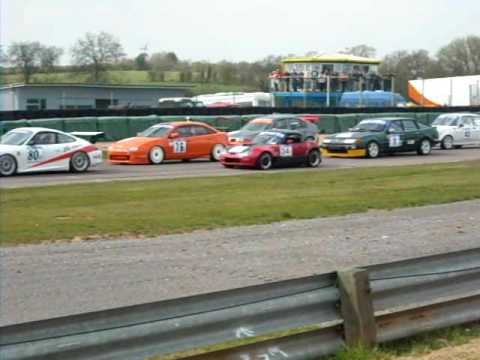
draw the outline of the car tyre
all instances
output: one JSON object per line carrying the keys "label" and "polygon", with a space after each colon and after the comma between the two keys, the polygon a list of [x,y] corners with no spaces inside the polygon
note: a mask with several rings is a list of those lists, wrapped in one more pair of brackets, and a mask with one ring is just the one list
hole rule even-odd
{"label": "car tyre", "polygon": [[159,146],[155,146],[151,148],[149,152],[149,159],[152,164],[157,165],[161,164],[164,160],[165,156],[164,150],[160,147]]}
{"label": "car tyre", "polygon": [[422,139],[419,145],[419,147],[417,151],[418,154],[423,156],[428,155],[431,153],[432,149],[432,145],[429,139]]}
{"label": "car tyre", "polygon": [[222,144],[217,144],[213,146],[210,156],[210,160],[213,161],[219,161],[221,156],[225,153],[226,149],[224,145]]}
{"label": "car tyre", "polygon": [[9,176],[14,175],[17,171],[17,163],[16,159],[12,156],[7,154],[8,155],[4,155],[0,156],[0,176]]}
{"label": "car tyre", "polygon": [[272,168],[273,164],[273,159],[270,153],[263,153],[259,158],[257,162],[257,168],[261,170],[268,170]]}
{"label": "car tyre", "polygon": [[317,167],[320,165],[321,161],[321,155],[319,151],[317,150],[312,150],[308,153],[306,165],[309,167]]}
{"label": "car tyre", "polygon": [[368,143],[366,147],[366,157],[371,158],[378,158],[380,155],[380,147],[378,143],[374,141],[372,141]]}
{"label": "car tyre", "polygon": [[444,137],[441,142],[441,148],[445,150],[450,150],[454,147],[453,142],[453,137],[449,135],[448,135]]}
{"label": "car tyre", "polygon": [[72,155],[72,156],[70,160],[70,171],[75,173],[79,173],[87,171],[90,166],[90,160],[87,154],[83,152],[77,152]]}

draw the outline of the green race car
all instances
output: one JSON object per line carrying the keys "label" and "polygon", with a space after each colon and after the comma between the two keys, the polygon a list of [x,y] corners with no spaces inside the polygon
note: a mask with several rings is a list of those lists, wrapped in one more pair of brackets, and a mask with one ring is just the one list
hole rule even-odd
{"label": "green race car", "polygon": [[336,157],[367,157],[374,158],[378,157],[383,153],[390,153],[415,151],[420,155],[427,155],[432,151],[432,146],[438,143],[438,133],[436,129],[418,122],[414,119],[406,118],[376,118],[363,120],[348,132],[339,133],[328,136],[324,139],[321,145],[322,153],[327,156]]}

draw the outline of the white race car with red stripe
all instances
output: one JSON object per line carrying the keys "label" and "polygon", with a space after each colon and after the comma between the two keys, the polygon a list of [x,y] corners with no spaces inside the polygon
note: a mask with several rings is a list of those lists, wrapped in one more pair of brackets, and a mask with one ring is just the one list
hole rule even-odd
{"label": "white race car with red stripe", "polygon": [[97,165],[102,162],[102,152],[89,142],[74,135],[75,134],[80,135],[83,133],[67,133],[47,128],[29,127],[13,129],[1,137],[0,146],[0,176],[7,176],[19,173],[27,173],[41,171],[63,171],[82,172],[87,171],[89,167]]}

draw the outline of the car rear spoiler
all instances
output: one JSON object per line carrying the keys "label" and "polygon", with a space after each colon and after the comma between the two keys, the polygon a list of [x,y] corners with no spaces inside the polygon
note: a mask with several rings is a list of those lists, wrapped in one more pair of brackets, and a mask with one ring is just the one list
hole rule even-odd
{"label": "car rear spoiler", "polygon": [[104,136],[106,134],[103,132],[88,132],[77,131],[73,132],[70,132],[71,135],[78,137],[83,138],[91,142],[92,144],[98,141],[99,139],[100,138]]}

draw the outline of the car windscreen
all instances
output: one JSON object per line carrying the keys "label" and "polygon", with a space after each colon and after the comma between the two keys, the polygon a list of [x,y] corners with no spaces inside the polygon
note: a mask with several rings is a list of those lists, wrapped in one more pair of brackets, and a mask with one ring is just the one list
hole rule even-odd
{"label": "car windscreen", "polygon": [[140,133],[139,132],[139,136],[146,137],[163,137],[173,128],[170,126],[165,125],[161,126],[153,126],[147,129]]}
{"label": "car windscreen", "polygon": [[363,120],[353,128],[352,127],[351,131],[363,131],[368,132],[372,131],[375,132],[379,132],[384,131],[386,126],[386,122],[382,120]]}
{"label": "car windscreen", "polygon": [[434,126],[457,126],[458,124],[459,117],[458,116],[450,115],[441,115],[431,124]]}
{"label": "car windscreen", "polygon": [[257,145],[272,145],[279,144],[283,143],[285,136],[285,135],[281,133],[267,132],[263,132],[258,135],[253,139],[253,143]]}
{"label": "car windscreen", "polygon": [[256,120],[253,120],[242,128],[241,130],[252,131],[262,131],[270,129],[272,125],[272,121],[268,119],[260,119]]}
{"label": "car windscreen", "polygon": [[22,145],[31,137],[33,133],[30,131],[10,131],[1,137],[0,143],[6,145]]}

